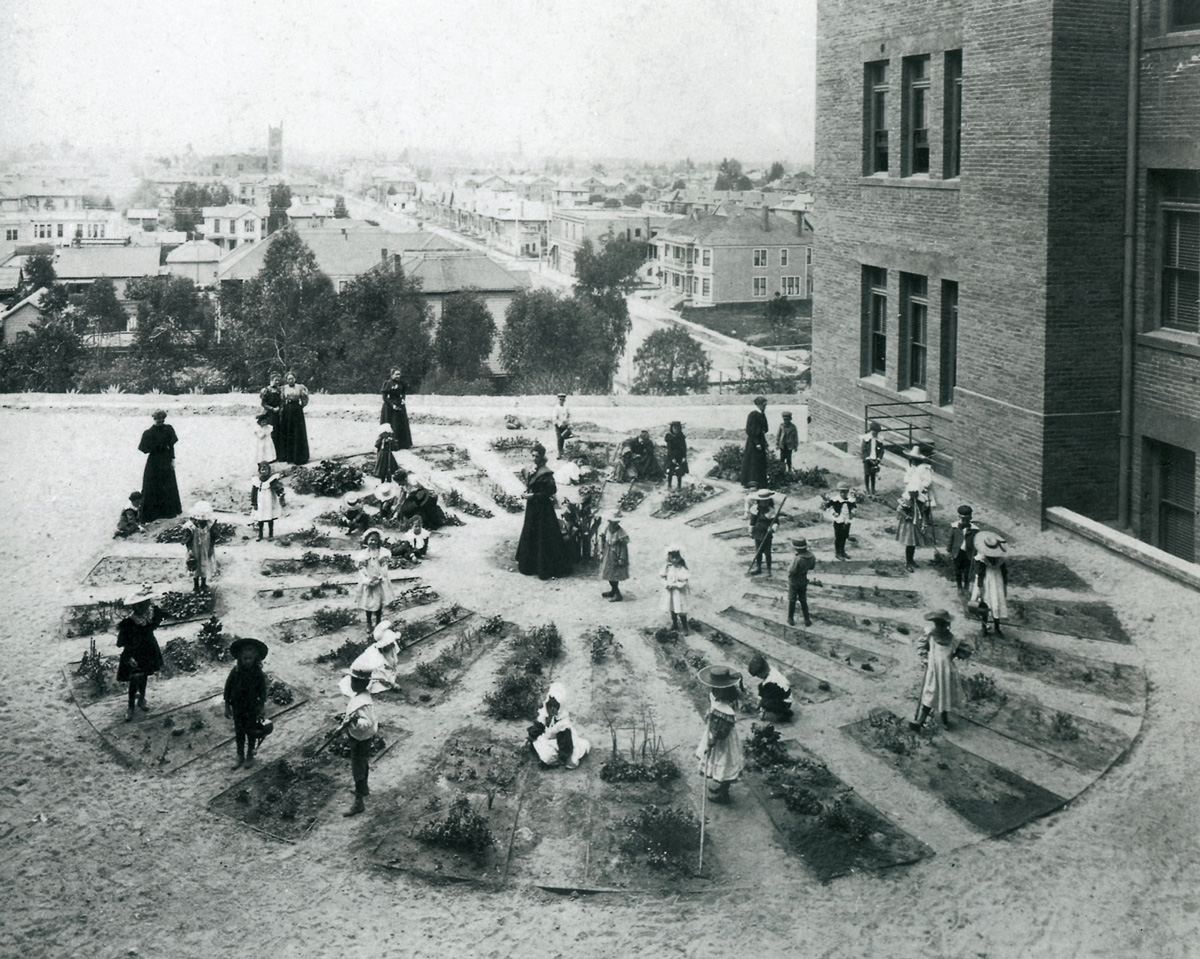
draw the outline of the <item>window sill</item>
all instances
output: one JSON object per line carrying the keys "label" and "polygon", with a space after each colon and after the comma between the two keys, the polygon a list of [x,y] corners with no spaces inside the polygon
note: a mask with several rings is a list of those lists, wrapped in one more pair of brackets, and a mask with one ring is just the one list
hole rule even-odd
{"label": "window sill", "polygon": [[1200,46],[1200,29],[1189,30],[1162,34],[1153,37],[1145,38],[1143,42],[1143,48],[1149,50],[1196,46]]}
{"label": "window sill", "polygon": [[911,189],[940,190],[959,191],[960,187],[959,179],[948,180],[934,179],[928,179],[924,174],[919,176],[906,178],[864,177],[860,178],[860,185],[868,187],[881,187]]}
{"label": "window sill", "polygon": [[1150,332],[1138,334],[1137,345],[1143,347],[1195,357],[1200,357],[1200,335],[1181,331],[1161,329]]}

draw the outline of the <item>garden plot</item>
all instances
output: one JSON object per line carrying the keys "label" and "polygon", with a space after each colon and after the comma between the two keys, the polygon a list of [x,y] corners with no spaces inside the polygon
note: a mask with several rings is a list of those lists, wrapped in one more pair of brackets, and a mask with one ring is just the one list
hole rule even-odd
{"label": "garden plot", "polygon": [[[78,637],[113,631],[130,612],[120,601],[96,601],[66,607],[63,625],[65,638]],[[216,590],[211,588],[205,593],[171,591],[152,597],[154,603],[164,611],[163,625],[195,621],[210,616],[216,608]]]}
{"label": "garden plot", "polygon": [[[793,555],[794,551],[789,539],[781,533],[776,533],[772,540],[772,555]],[[744,529],[742,535],[746,539],[745,543],[737,547],[736,552],[743,557],[749,556],[753,557],[759,549],[753,542],[751,534],[748,530]],[[833,536],[823,536],[807,537],[809,550],[821,550],[833,544]],[[857,545],[857,539],[852,535],[849,540],[849,545]],[[832,572],[837,570],[831,565],[826,564],[828,569]]]}
{"label": "garden plot", "polygon": [[1080,638],[1129,645],[1132,641],[1107,603],[1040,599],[1020,599],[1016,600],[1009,598],[1010,622],[1030,629],[1073,636]]}
{"label": "garden plot", "polygon": [[[711,511],[686,520],[687,525],[694,528],[700,528],[720,523],[726,525],[736,519],[745,520],[745,507],[744,502],[732,502]],[[745,531],[745,524],[740,528]]]}
{"label": "garden plot", "polygon": [[852,559],[825,564],[823,572],[839,575],[860,575],[869,574],[881,577],[906,577],[909,573],[903,560],[891,560],[877,559],[865,560]]}
{"label": "garden plot", "polygon": [[473,470],[468,472],[452,474],[454,481],[462,484],[482,495],[501,508],[510,513],[524,512],[525,503],[522,497],[507,493],[485,470]]}
{"label": "garden plot", "polygon": [[[473,616],[472,612],[454,604],[425,619],[399,625],[397,630],[401,652]],[[360,639],[348,639],[340,645],[316,657],[315,662],[319,664],[329,664],[338,669],[346,669],[366,648],[374,643],[373,636],[360,634]],[[487,622],[493,623],[494,619]]]}
{"label": "garden plot", "polygon": [[[173,688],[171,683],[156,682],[152,677],[148,690],[148,699],[154,704],[150,713],[136,711],[134,721],[124,721],[125,710],[111,699],[80,710],[107,743],[131,765],[144,766],[157,773],[167,774],[234,740],[232,721],[225,718],[223,693],[219,692],[181,705],[159,705],[158,695],[170,696],[184,691]],[[303,705],[308,699],[289,688],[283,704],[267,699],[266,715],[272,719]],[[204,684],[210,691],[214,685],[210,676]]]}
{"label": "garden plot", "polygon": [[967,718],[1004,736],[1051,755],[1081,769],[1102,773],[1125,752],[1131,742],[1130,738],[1114,728],[1070,713],[1047,709],[1038,702],[1009,693],[999,692],[988,698],[970,697],[963,714]]}
{"label": "garden plot", "polygon": [[313,525],[299,530],[282,533],[269,541],[274,545],[282,548],[299,547],[307,550],[314,549],[341,549],[356,548],[360,546],[360,540],[350,536],[343,531],[335,533],[325,531]]}
{"label": "garden plot", "polygon": [[452,471],[461,469],[472,461],[467,449],[453,443],[446,443],[433,445],[414,447],[409,451],[435,468],[445,471]]}
{"label": "garden plot", "polygon": [[[311,586],[296,586],[261,589],[256,591],[256,602],[266,608],[275,608],[317,600],[330,600],[353,595],[357,584],[354,580],[327,581]],[[412,576],[392,577],[392,583],[397,586],[397,602],[391,608],[401,609],[436,601],[437,595],[430,587],[422,585],[419,577]]]}
{"label": "garden plot", "polygon": [[451,733],[434,762],[402,783],[397,803],[370,815],[369,832],[384,837],[370,854],[377,864],[435,879],[480,882],[499,885],[505,880],[521,795],[529,768],[527,754],[507,741],[492,740],[485,729],[466,727]]}
{"label": "garden plot", "polygon": [[[827,701],[844,695],[844,691],[788,662],[766,654],[761,649],[737,639],[729,634],[703,621],[691,619],[692,635],[708,641],[728,659],[740,664],[746,664],[756,654],[763,655],[772,666],[779,669],[791,682],[793,702],[798,705],[809,705]],[[757,680],[747,675],[745,679],[747,686],[753,686]],[[719,661],[723,656],[714,655],[713,661]]]}
{"label": "garden plot", "polygon": [[891,671],[896,666],[896,660],[889,656],[878,654],[842,641],[815,633],[807,628],[794,627],[761,617],[734,607],[728,607],[720,612],[721,616],[747,627],[759,633],[777,637],[791,645],[849,668],[857,670],[875,678]]}
{"label": "garden plot", "polygon": [[1021,640],[1012,635],[1010,631],[999,637],[991,634],[978,640],[972,659],[976,664],[990,666],[1010,672],[1029,675],[1045,683],[1085,692],[1106,698],[1130,703],[1144,700],[1146,695],[1146,677],[1141,667],[1084,657]]}
{"label": "garden plot", "polygon": [[380,701],[387,702],[394,698],[407,704],[431,707],[443,703],[479,659],[501,642],[516,635],[517,627],[496,617],[480,620],[469,613],[456,622],[436,628],[413,642],[422,644],[420,650],[414,650],[411,644],[398,654],[394,689],[377,694]]}
{"label": "garden plot", "polygon": [[83,579],[83,585],[92,586],[139,585],[146,582],[161,582],[191,578],[185,563],[186,558],[181,549],[177,555],[141,556],[106,556],[99,560]]}
{"label": "garden plot", "polygon": [[[779,530],[775,533],[782,541],[786,535],[794,531],[822,525],[823,517],[818,513],[809,511],[797,513],[786,512],[779,522]],[[748,522],[745,518],[744,501],[736,514],[744,521],[739,525],[730,527],[711,533],[715,538],[723,540],[734,540],[749,537]],[[832,531],[824,538],[832,542]]]}
{"label": "garden plot", "polygon": [[[1037,556],[1017,556],[1008,565],[1008,585],[1010,589],[1060,589],[1078,592],[1091,591],[1090,585],[1064,563],[1049,557]],[[954,569],[952,560],[944,554],[937,554],[934,564],[940,567],[949,580],[954,581]]]}
{"label": "garden plot", "polygon": [[[922,632],[909,624],[896,620],[861,615],[852,612],[811,603],[812,593],[810,591],[810,617],[817,623],[842,627],[887,638],[896,633],[906,643],[913,632]],[[759,606],[766,606],[774,609],[787,610],[787,600],[783,595],[767,596],[746,591],[742,596],[743,601]]]}
{"label": "garden plot", "polygon": [[[818,580],[810,579],[809,596],[811,601],[815,590],[817,598],[842,602],[868,604],[890,609],[915,608],[922,606],[922,596],[918,591],[886,588],[868,585],[846,584],[828,584]],[[760,580],[757,585],[770,589],[786,592],[789,587],[786,578]],[[835,572],[837,567],[829,566],[830,572]]]}
{"label": "garden plot", "polygon": [[799,858],[820,882],[861,870],[876,870],[912,863],[933,855],[932,849],[900,828],[854,792],[853,787],[841,780],[815,755],[794,741],[782,741],[774,726],[754,724],[745,744],[747,767],[742,779],[761,803],[789,853]]}
{"label": "garden plot", "polygon": [[249,471],[244,487],[223,486],[199,490],[195,494],[195,501],[208,501],[216,512],[240,514],[249,512],[250,506],[250,492],[252,480],[256,478],[255,471]]}
{"label": "garden plot", "polygon": [[[349,745],[345,733],[336,733],[328,748],[322,748],[332,731],[319,734],[300,746],[289,750],[284,757],[260,764],[256,771],[209,800],[208,808],[276,839],[292,843],[308,834],[315,825],[332,798],[339,792],[350,794],[353,788],[350,772]],[[381,722],[378,734],[371,742],[371,762],[372,768],[382,755],[409,736],[408,731]]]}
{"label": "garden plot", "polygon": [[873,710],[871,718],[842,727],[841,731],[873,755],[884,761],[910,782],[940,800],[974,826],[989,835],[1001,834],[1061,806],[1066,799],[1004,768],[951,743],[942,736],[910,732],[906,723],[887,710]]}
{"label": "garden plot", "polygon": [[662,519],[671,518],[689,511],[694,507],[710,499],[723,494],[728,491],[726,487],[716,486],[705,483],[694,483],[677,490],[668,490],[658,508],[651,513],[652,517]]}

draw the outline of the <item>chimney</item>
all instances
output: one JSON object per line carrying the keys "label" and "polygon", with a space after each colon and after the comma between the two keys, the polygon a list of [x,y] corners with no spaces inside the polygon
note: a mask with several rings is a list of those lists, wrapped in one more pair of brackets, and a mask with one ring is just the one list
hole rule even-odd
{"label": "chimney", "polygon": [[387,248],[381,248],[381,262],[385,269],[388,267],[388,252]]}
{"label": "chimney", "polygon": [[770,232],[770,227],[769,218],[770,214],[769,207],[764,199],[762,210],[762,227],[765,232]]}

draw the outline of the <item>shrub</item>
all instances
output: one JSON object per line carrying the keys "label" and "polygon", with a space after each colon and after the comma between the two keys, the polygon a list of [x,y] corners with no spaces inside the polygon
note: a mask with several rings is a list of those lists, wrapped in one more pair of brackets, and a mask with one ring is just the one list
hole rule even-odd
{"label": "shrub", "polygon": [[537,676],[524,672],[507,675],[501,679],[499,687],[494,692],[486,694],[484,698],[487,714],[493,718],[504,720],[528,719],[536,715],[540,705],[539,694],[540,683]]}
{"label": "shrub", "polygon": [[348,639],[338,647],[316,657],[316,663],[329,663],[341,667],[347,667],[372,644],[373,640],[369,639]]}
{"label": "shrub", "polygon": [[707,476],[715,478],[739,479],[743,460],[744,450],[743,446],[736,444],[726,444],[719,448],[714,456],[714,465],[710,470]]}
{"label": "shrub", "polygon": [[343,608],[326,607],[316,611],[313,615],[314,626],[319,634],[327,634],[336,632],[341,629],[359,622],[358,610]]}
{"label": "shrub", "polygon": [[843,833],[852,841],[857,843],[865,841],[870,835],[870,828],[866,821],[846,807],[840,796],[822,813],[819,820],[824,827],[832,831]]}
{"label": "shrub", "polygon": [[349,491],[361,488],[363,475],[361,469],[331,460],[323,460],[315,467],[297,467],[291,474],[292,489],[297,493],[324,496],[340,496]]}
{"label": "shrub", "polygon": [[417,832],[417,838],[426,843],[470,854],[478,858],[483,856],[495,843],[487,818],[472,809],[469,799],[464,795],[460,795],[452,803],[445,818],[427,823]]}
{"label": "shrub", "polygon": [[625,512],[629,512],[637,508],[644,499],[645,494],[637,490],[631,489],[622,495],[618,503],[619,508]]}
{"label": "shrub", "polygon": [[761,769],[777,765],[789,766],[794,763],[782,742],[782,738],[773,724],[761,725],[751,724],[751,735],[744,740],[746,759],[752,765]]}
{"label": "shrub", "polygon": [[440,661],[436,660],[432,662],[422,662],[415,668],[415,675],[422,684],[431,688],[442,687],[447,684],[446,670]]}
{"label": "shrub", "polygon": [[551,622],[534,628],[523,633],[517,640],[517,646],[528,651],[532,655],[544,663],[552,661],[560,657],[563,650],[563,643],[562,638],[555,624]]}
{"label": "shrub", "polygon": [[229,392],[230,386],[227,376],[222,372],[211,366],[200,365],[185,367],[171,374],[171,385],[175,392],[186,393],[217,394]]}
{"label": "shrub", "polygon": [[691,857],[699,851],[700,833],[700,822],[690,810],[677,807],[663,807],[652,805],[639,810],[639,814],[619,820],[618,826],[624,833],[620,841],[621,851],[631,856],[642,856],[650,868],[687,873],[691,871]]}
{"label": "shrub", "polygon": [[968,699],[972,701],[984,701],[996,699],[998,694],[994,677],[984,673],[973,673],[965,678],[964,685]]}
{"label": "shrub", "polygon": [[268,680],[268,685],[267,696],[274,704],[282,706],[290,705],[294,700],[294,695],[289,686],[280,680],[272,678]]}

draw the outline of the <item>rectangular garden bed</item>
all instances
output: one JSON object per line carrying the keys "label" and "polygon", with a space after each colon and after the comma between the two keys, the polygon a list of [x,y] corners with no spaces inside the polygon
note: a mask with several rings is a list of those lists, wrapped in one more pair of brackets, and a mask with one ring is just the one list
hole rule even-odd
{"label": "rectangular garden bed", "polygon": [[794,627],[753,614],[734,607],[726,607],[720,615],[760,633],[777,637],[794,646],[837,663],[842,667],[854,669],[871,676],[877,677],[889,672],[895,667],[897,660],[833,638],[814,633],[811,629]]}
{"label": "rectangular garden bed", "polygon": [[94,586],[137,585],[148,582],[154,583],[191,578],[186,568],[186,555],[180,548],[175,556],[133,556],[115,555],[102,557],[83,579],[83,585]]}
{"label": "rectangular garden bed", "polygon": [[[331,730],[313,737],[281,757],[260,763],[257,770],[209,800],[208,807],[214,812],[228,817],[273,838],[288,842],[295,842],[310,832],[335,794],[342,792],[349,798],[353,791],[347,737],[341,732],[327,748],[321,748],[330,735]],[[398,742],[408,738],[409,732],[381,722],[378,735],[372,743],[371,766]]]}
{"label": "rectangular garden bed", "polygon": [[[266,559],[262,561],[260,569],[263,576],[279,576],[298,575],[319,576],[327,578],[332,574],[354,574],[358,569],[352,554],[346,553],[321,554],[310,552],[299,558]],[[401,570],[410,568],[413,564],[399,557],[393,557],[388,564],[392,570]],[[393,578],[393,582],[402,580],[406,577]]]}
{"label": "rectangular garden bed", "polygon": [[[845,610],[827,607],[812,602],[813,595],[810,591],[810,612],[814,622],[824,625],[833,625],[890,638],[894,634],[902,641],[908,641],[921,633],[920,629],[904,622],[880,617],[866,616]],[[745,601],[760,606],[786,610],[788,600],[782,595],[768,596],[746,591],[741,598]]]}
{"label": "rectangular garden bed", "polygon": [[743,779],[762,804],[790,854],[797,856],[821,882],[859,870],[877,870],[919,861],[932,855],[934,851],[891,821],[830,771],[817,756],[794,741],[779,742],[783,762],[772,764],[748,763]]}
{"label": "rectangular garden bed", "polygon": [[1130,703],[1146,699],[1146,677],[1141,667],[1087,658],[1021,640],[1007,632],[1002,636],[979,636],[975,641],[974,663],[1034,677],[1049,684],[1091,693],[1103,697]]}
{"label": "rectangular garden bed", "polygon": [[[318,585],[269,588],[256,591],[256,600],[262,607],[275,608],[311,601],[343,601],[354,594],[358,581],[350,580],[325,581]],[[391,581],[397,587],[398,599],[397,608],[404,608],[436,601],[437,595],[429,586],[421,586],[419,576],[392,576]],[[433,597],[416,601],[419,595]]]}
{"label": "rectangular garden bed", "polygon": [[709,512],[695,516],[685,521],[688,526],[695,528],[700,528],[720,523],[728,524],[734,520],[745,518],[745,509],[744,502],[731,502]]}
{"label": "rectangular garden bed", "polygon": [[[115,631],[120,622],[129,615],[129,609],[118,601],[100,601],[68,606],[64,614],[63,626],[65,638],[85,636]],[[216,590],[211,588],[205,593],[179,592],[170,591],[153,597],[155,604],[161,604],[167,614],[162,621],[162,626],[196,621],[210,617],[216,608]]]}
{"label": "rectangular garden bed", "polygon": [[874,710],[870,719],[841,727],[841,731],[873,755],[884,761],[914,785],[936,797],[977,828],[989,835],[1000,834],[1061,806],[1066,799],[948,741],[944,737],[910,732],[906,723],[885,710]]}
{"label": "rectangular garden bed", "polygon": [[378,694],[385,701],[395,697],[406,704],[433,707],[445,701],[477,661],[501,642],[515,635],[518,631],[516,625],[495,619],[483,620],[469,613],[447,626],[436,625],[428,634],[412,642],[421,644],[421,650],[414,651],[411,644],[398,654],[394,689]]}
{"label": "rectangular garden bed", "polygon": [[671,518],[688,512],[698,505],[727,492],[727,488],[705,483],[692,483],[680,490],[672,489],[666,493],[660,505],[651,513],[652,517],[662,519]]}
{"label": "rectangular garden bed", "polygon": [[1008,600],[1011,620],[1014,624],[1037,630],[1073,636],[1080,638],[1122,644],[1130,644],[1131,640],[1108,603],[1040,599],[1012,599]]}

